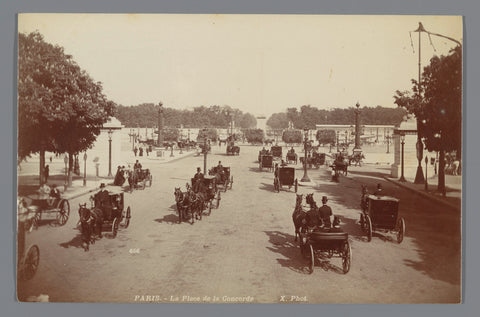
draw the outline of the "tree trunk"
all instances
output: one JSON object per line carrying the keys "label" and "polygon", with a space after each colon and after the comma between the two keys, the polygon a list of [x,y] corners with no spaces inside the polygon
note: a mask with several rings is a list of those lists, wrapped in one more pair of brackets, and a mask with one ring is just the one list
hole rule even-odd
{"label": "tree trunk", "polygon": [[73,162],[74,164],[73,157],[73,153],[69,152],[68,155],[68,185],[69,187],[72,186],[72,178]]}
{"label": "tree trunk", "polygon": [[439,151],[439,159],[438,178],[438,185],[437,190],[445,196],[446,192],[445,183],[445,152],[443,149]]}
{"label": "tree trunk", "polygon": [[40,150],[39,156],[40,154],[39,169],[39,185],[41,186],[43,185],[45,181],[45,177],[44,173],[45,169],[45,152],[44,150]]}

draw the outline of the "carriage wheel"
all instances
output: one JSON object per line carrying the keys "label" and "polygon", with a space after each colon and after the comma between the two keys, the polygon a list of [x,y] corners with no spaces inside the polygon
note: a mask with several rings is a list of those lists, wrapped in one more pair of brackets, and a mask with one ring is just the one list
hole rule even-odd
{"label": "carriage wheel", "polygon": [[233,185],[233,176],[231,176],[230,181],[230,189],[232,189]]}
{"label": "carriage wheel", "polygon": [[34,245],[29,247],[27,252],[23,260],[21,265],[22,275],[23,279],[28,280],[30,280],[35,274],[37,270],[39,265],[40,255],[39,249],[37,245]]}
{"label": "carriage wheel", "polygon": [[115,217],[112,224],[112,236],[114,239],[117,235],[119,226],[120,219],[117,217]]}
{"label": "carriage wheel", "polygon": [[371,220],[369,215],[366,215],[365,217],[366,227],[367,241],[370,242],[372,238],[372,232],[373,230]]}
{"label": "carriage wheel", "polygon": [[124,219],[125,219],[123,224],[121,224],[123,228],[128,228],[130,222],[131,214],[131,210],[129,205],[127,208],[126,215]]}
{"label": "carriage wheel", "polygon": [[397,237],[397,242],[400,244],[403,240],[404,235],[405,231],[405,222],[403,218],[400,218],[398,221],[397,226],[398,230]]}
{"label": "carriage wheel", "polygon": [[28,232],[32,232],[35,228],[36,231],[38,229],[41,218],[41,212],[39,211],[38,210],[32,218],[30,222],[30,226],[28,226]]}
{"label": "carriage wheel", "polygon": [[298,189],[298,179],[295,179],[295,184],[294,185],[295,189],[295,193],[297,193]]}
{"label": "carriage wheel", "polygon": [[59,226],[63,226],[68,220],[70,212],[70,208],[68,200],[62,199],[59,204],[59,211],[58,211],[56,216],[56,220]]}
{"label": "carriage wheel", "polygon": [[352,254],[350,245],[348,241],[349,240],[347,240],[344,245],[343,248],[342,265],[344,274],[348,273],[350,269],[351,264],[351,260]]}
{"label": "carriage wheel", "polygon": [[229,184],[228,178],[224,183],[224,192],[226,192],[228,188],[228,182]]}
{"label": "carriage wheel", "polygon": [[309,270],[309,274],[312,274],[314,269],[315,258],[314,253],[313,247],[310,243],[309,248],[310,246],[310,253]]}

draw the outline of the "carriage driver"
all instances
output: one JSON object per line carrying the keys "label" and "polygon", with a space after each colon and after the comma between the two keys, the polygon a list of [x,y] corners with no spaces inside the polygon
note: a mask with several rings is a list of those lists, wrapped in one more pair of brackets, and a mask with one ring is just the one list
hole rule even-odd
{"label": "carriage driver", "polygon": [[319,208],[319,216],[324,226],[324,227],[329,228],[332,226],[334,218],[333,215],[332,210],[327,204],[328,200],[327,196],[323,196],[322,199],[322,207]]}
{"label": "carriage driver", "polygon": [[199,188],[200,184],[204,177],[203,173],[201,172],[201,168],[199,167],[197,167],[197,173],[194,175],[193,180],[194,181],[192,185],[193,185],[193,191],[196,192],[198,191],[198,186]]}
{"label": "carriage driver", "polygon": [[108,190],[105,189],[105,184],[101,182],[100,188],[100,192],[96,193],[94,198],[96,203],[96,207],[100,207],[102,209],[103,215],[105,220],[110,220],[111,218],[112,210],[112,206],[109,195]]}

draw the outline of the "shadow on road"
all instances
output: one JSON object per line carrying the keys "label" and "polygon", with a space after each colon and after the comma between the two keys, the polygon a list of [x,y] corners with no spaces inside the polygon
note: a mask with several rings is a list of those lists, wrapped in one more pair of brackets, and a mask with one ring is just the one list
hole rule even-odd
{"label": "shadow on road", "polygon": [[259,189],[262,190],[268,191],[272,193],[275,193],[274,189],[273,180],[271,184],[261,183]]}
{"label": "shadow on road", "polygon": [[285,258],[278,258],[277,261],[280,265],[298,273],[308,274],[308,262],[302,257],[299,246],[294,240],[294,236],[277,231],[263,231],[269,236],[269,241],[272,245],[272,247],[267,247],[267,249],[275,253],[281,254],[280,255]]}
{"label": "shadow on road", "polygon": [[81,234],[77,234],[74,238],[67,242],[61,243],[59,245],[64,248],[74,247],[77,248],[81,248],[83,249],[82,243],[82,238]]}
{"label": "shadow on road", "polygon": [[166,215],[162,218],[155,219],[154,221],[155,221],[159,223],[176,224],[178,224],[178,215],[174,214],[169,214],[167,215]]}

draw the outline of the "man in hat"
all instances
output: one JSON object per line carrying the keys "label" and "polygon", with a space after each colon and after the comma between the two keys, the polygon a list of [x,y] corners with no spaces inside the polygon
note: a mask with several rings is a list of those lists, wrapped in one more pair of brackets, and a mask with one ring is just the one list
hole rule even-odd
{"label": "man in hat", "polygon": [[103,213],[104,219],[109,220],[110,220],[112,211],[112,207],[108,191],[104,183],[101,183],[100,187],[100,191],[95,195],[95,202],[96,207],[100,207],[102,209]]}
{"label": "man in hat", "polygon": [[377,188],[375,192],[374,193],[375,196],[382,196],[384,195],[382,187],[380,183],[378,183],[377,186]]}
{"label": "man in hat", "polygon": [[325,227],[330,228],[333,222],[333,215],[332,210],[327,204],[328,200],[327,196],[323,196],[322,199],[322,207],[319,208],[319,215]]}
{"label": "man in hat", "polygon": [[197,167],[197,172],[194,176],[193,178],[193,182],[192,187],[193,185],[193,189],[196,193],[198,190],[199,185],[200,187],[200,182],[203,180],[204,176],[202,172],[200,167]]}

